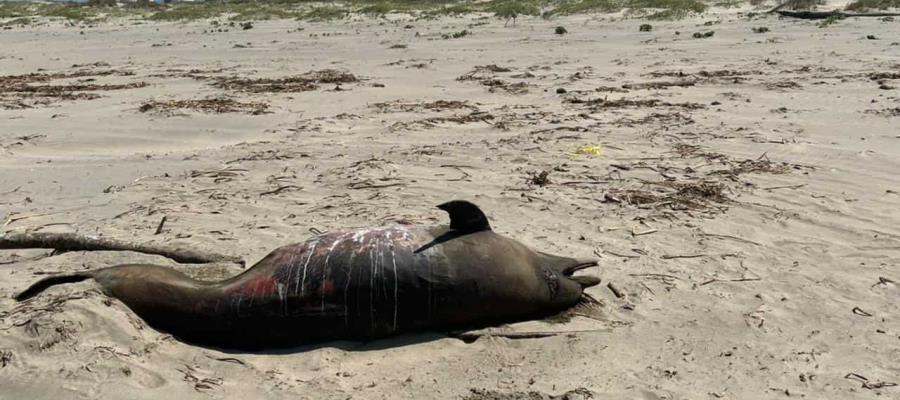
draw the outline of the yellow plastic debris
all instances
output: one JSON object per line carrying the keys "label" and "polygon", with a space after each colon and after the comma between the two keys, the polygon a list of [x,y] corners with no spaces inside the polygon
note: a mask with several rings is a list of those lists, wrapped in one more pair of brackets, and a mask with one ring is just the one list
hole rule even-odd
{"label": "yellow plastic debris", "polygon": [[603,152],[602,146],[589,144],[585,144],[576,148],[575,153],[579,155],[584,155],[601,156]]}

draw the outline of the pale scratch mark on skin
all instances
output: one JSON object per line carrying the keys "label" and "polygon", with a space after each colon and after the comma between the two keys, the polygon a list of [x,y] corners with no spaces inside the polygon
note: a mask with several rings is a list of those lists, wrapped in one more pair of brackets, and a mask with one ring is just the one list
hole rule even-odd
{"label": "pale scratch mark on skin", "polygon": [[393,331],[396,332],[397,330],[398,306],[399,303],[398,298],[398,281],[396,259],[394,249],[394,243],[390,243],[393,268],[394,288],[394,301],[393,324]]}
{"label": "pale scratch mark on skin", "polygon": [[366,235],[373,229],[369,228],[363,228],[355,231],[353,235],[352,240],[357,243],[361,243],[365,241]]}
{"label": "pale scratch mark on skin", "polygon": [[[355,313],[357,317],[360,317],[362,308],[360,301],[361,301],[360,291],[364,285],[363,282],[365,270],[364,265],[360,265],[357,269],[357,273],[359,282],[356,286],[355,305]],[[354,235],[354,239],[359,245],[353,254],[358,254],[361,256],[365,256],[365,242],[367,238],[366,235],[369,231],[368,229],[360,229]]]}
{"label": "pale scratch mark on skin", "polygon": [[[287,266],[287,273],[283,279],[287,283],[283,284],[279,281],[279,296],[281,299],[284,316],[288,314],[288,305],[286,300],[287,294],[287,290],[289,286],[292,274],[297,273],[297,279],[299,282],[299,272],[296,267],[295,263],[297,254],[296,255],[296,251],[291,251],[290,257]],[[284,293],[280,292],[283,288]]]}
{"label": "pale scratch mark on skin", "polygon": [[385,253],[385,247],[392,244],[391,238],[392,230],[387,230],[385,236],[385,242],[379,246],[379,258],[382,272],[381,277],[381,299],[386,299],[388,291],[386,282],[387,278],[385,271],[386,270]]}
{"label": "pale scratch mark on skin", "polygon": [[278,281],[277,288],[278,296],[280,300],[283,316],[287,316],[286,289],[284,284]]}
{"label": "pale scratch mark on skin", "polygon": [[375,253],[378,242],[376,237],[373,244],[369,249],[370,271],[369,270],[370,279],[369,288],[370,330],[374,332],[375,322],[374,296],[375,288],[374,282],[377,271],[377,260],[375,257]]}
{"label": "pale scratch mark on skin", "polygon": [[321,288],[320,286],[321,296],[321,308],[320,310],[323,315],[325,314],[325,296],[326,298],[325,289],[326,275],[328,271],[328,263],[332,253],[337,246],[346,238],[347,233],[340,238],[336,239],[329,248],[322,269]]}
{"label": "pale scratch mark on skin", "polygon": [[314,253],[316,247],[318,243],[318,239],[312,243],[312,248],[307,247],[309,253],[306,262],[304,263],[302,279],[300,283],[300,296],[302,299],[305,289],[305,283],[307,272],[308,265]]}
{"label": "pale scratch mark on skin", "polygon": [[351,252],[348,263],[347,268],[347,280],[344,291],[344,306],[345,326],[349,326],[349,302],[348,300],[349,290],[352,280],[353,267],[353,263],[355,256],[355,252]]}
{"label": "pale scratch mark on skin", "polygon": [[[289,260],[287,266],[288,264],[288,272],[286,276],[285,280],[289,285],[290,279],[291,277],[294,273],[296,269],[295,260],[296,262],[296,253],[295,251],[291,251],[290,259]],[[299,271],[296,271],[297,273],[298,278],[299,276]]]}
{"label": "pale scratch mark on skin", "polygon": [[252,308],[254,300],[256,297],[258,293],[259,287],[260,286],[257,282],[253,282],[252,293],[249,297],[249,302],[248,306]]}

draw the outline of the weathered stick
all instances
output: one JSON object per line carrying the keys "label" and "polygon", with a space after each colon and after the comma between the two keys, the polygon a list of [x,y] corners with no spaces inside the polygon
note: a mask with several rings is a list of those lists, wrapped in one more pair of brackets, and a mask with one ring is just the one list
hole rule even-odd
{"label": "weathered stick", "polygon": [[167,216],[164,215],[160,221],[155,231],[154,235],[158,235],[161,233],[162,233],[164,225],[167,220]]}
{"label": "weathered stick", "polygon": [[754,278],[749,278],[727,279],[722,279],[714,278],[703,282],[699,284],[699,286],[703,286],[709,284],[717,282],[743,282],[756,281],[760,281],[763,279],[761,278]]}
{"label": "weathered stick", "polygon": [[617,298],[621,298],[625,296],[625,294],[615,285],[611,282],[610,281],[607,285],[607,286],[610,290]]}
{"label": "weathered stick", "polygon": [[8,233],[0,237],[0,249],[22,249],[39,248],[54,249],[58,251],[130,251],[148,254],[160,255],[181,263],[197,263],[230,262],[244,265],[243,261],[238,257],[212,253],[207,253],[179,246],[167,246],[159,244],[146,244],[125,242],[120,240],[102,237],[81,235],[74,233],[58,233],[40,232],[38,233]]}

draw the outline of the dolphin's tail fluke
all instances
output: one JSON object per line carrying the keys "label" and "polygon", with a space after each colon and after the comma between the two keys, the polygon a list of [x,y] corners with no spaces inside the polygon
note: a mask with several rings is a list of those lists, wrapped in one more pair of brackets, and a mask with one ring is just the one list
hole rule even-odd
{"label": "dolphin's tail fluke", "polygon": [[81,273],[65,274],[47,277],[38,281],[22,292],[14,296],[14,299],[18,301],[23,301],[31,298],[48,288],[57,284],[72,283],[78,282],[93,278],[93,274],[86,272],[79,272]]}

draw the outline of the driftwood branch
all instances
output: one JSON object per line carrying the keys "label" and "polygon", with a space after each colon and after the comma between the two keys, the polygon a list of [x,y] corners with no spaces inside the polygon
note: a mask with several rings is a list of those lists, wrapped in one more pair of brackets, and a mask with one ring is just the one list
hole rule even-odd
{"label": "driftwood branch", "polygon": [[180,246],[168,246],[160,244],[150,244],[132,243],[109,238],[81,235],[73,233],[8,233],[0,237],[0,250],[9,249],[27,249],[38,248],[53,249],[60,252],[73,251],[130,251],[148,254],[160,255],[181,263],[197,263],[230,262],[244,265],[244,261],[237,257],[212,253],[207,253]]}
{"label": "driftwood branch", "polygon": [[617,298],[621,298],[625,297],[625,295],[614,283],[610,282],[606,285],[610,290]]}
{"label": "driftwood branch", "polygon": [[860,13],[850,13],[839,11],[799,11],[775,10],[775,12],[782,16],[801,19],[815,20],[819,19],[836,18],[865,17],[877,17],[900,16],[900,13],[884,12]]}

